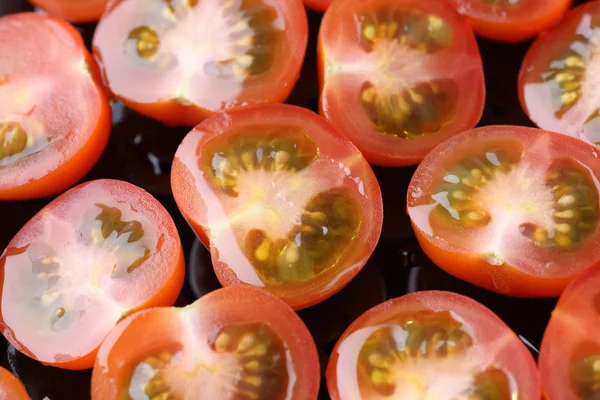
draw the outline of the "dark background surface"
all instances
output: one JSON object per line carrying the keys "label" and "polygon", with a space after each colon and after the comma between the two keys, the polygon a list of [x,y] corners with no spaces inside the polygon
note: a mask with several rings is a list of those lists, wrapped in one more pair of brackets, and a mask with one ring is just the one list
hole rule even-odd
{"label": "dark background surface", "polygon": [[[474,298],[493,310],[515,331],[536,356],[544,330],[556,299],[514,299],[495,294],[458,280],[433,265],[421,251],[414,237],[405,208],[406,189],[415,168],[406,168],[373,168],[383,191],[385,215],[381,240],[369,263],[349,285],[332,298],[299,313],[311,331],[319,348],[323,370],[336,340],[351,321],[368,309],[383,301],[409,292],[432,289],[453,291]],[[172,159],[177,147],[189,128],[169,128],[127,109],[119,102],[113,105],[113,128],[110,141],[104,155],[84,180],[107,178],[126,180],[144,188],[157,197],[169,211],[178,226],[187,261],[187,279],[177,305],[189,304],[202,295],[219,287],[210,262],[210,255],[198,241],[178,210],[170,191],[169,172]],[[508,45],[479,40],[486,75],[487,99],[480,125],[504,124],[532,125],[519,106],[516,84],[521,61],[530,43]],[[90,371],[72,372],[44,366],[18,352],[0,336],[0,364],[11,371],[24,382],[33,400],[89,399]],[[316,38],[321,15],[309,12],[310,37],[302,75],[288,102],[314,110],[318,108],[318,85],[316,77]],[[0,203],[0,249],[4,248],[21,227],[51,199],[27,202]],[[33,10],[25,0],[0,0],[0,15]],[[93,34],[94,24],[77,25],[89,45]],[[328,398],[323,377],[321,398]]]}

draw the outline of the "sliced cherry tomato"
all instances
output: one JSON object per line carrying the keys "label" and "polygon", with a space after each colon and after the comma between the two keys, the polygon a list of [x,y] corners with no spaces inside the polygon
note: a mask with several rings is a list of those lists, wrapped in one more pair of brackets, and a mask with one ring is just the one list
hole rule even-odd
{"label": "sliced cherry tomato", "polygon": [[539,358],[539,365],[544,393],[547,400],[591,400],[597,398],[600,391],[600,377],[599,373],[600,357],[600,341],[597,333],[600,328],[600,268],[594,267],[578,275],[565,290],[552,314],[543,338]]}
{"label": "sliced cherry tomato", "polygon": [[0,399],[5,400],[30,400],[30,399],[24,386],[16,377],[7,370],[1,367],[0,368]]}
{"label": "sliced cherry tomato", "polygon": [[174,222],[160,203],[145,191],[126,182],[107,180],[100,180],[83,184],[65,193],[46,206],[23,227],[9,244],[0,261],[0,327],[5,337],[18,350],[42,363],[68,369],[83,369],[92,367],[98,345],[119,319],[133,311],[153,306],[173,305],[183,285],[184,263],[180,241]]}
{"label": "sliced cherry tomato", "polygon": [[506,126],[491,126],[468,131],[447,141],[433,151],[417,169],[409,186],[407,200],[408,212],[421,247],[438,266],[457,277],[490,290],[513,296],[540,297],[558,296],[577,273],[600,262],[599,198],[600,166],[596,149],[582,141],[562,135],[533,128]]}
{"label": "sliced cherry tomato", "polygon": [[93,59],[86,49],[81,36],[72,25],[61,19],[30,13],[21,13],[0,18],[0,122],[0,200],[17,200],[43,197],[57,193],[73,185],[85,175],[97,161],[107,144],[111,121],[108,101],[102,89],[99,70]]}
{"label": "sliced cherry tomato", "polygon": [[54,15],[75,22],[88,22],[97,21],[103,13],[109,0],[28,0],[34,5]]}
{"label": "sliced cherry tomato", "polygon": [[467,399],[506,399],[539,400],[541,396],[540,380],[534,359],[526,347],[504,322],[488,309],[470,298],[449,292],[424,291],[392,299],[369,310],[355,321],[343,334],[334,348],[327,370],[327,386],[332,400],[377,399],[427,399],[444,400]]}
{"label": "sliced cherry tomato", "polygon": [[382,224],[382,202],[380,188],[369,165],[352,143],[322,118],[308,110],[289,105],[265,105],[222,114],[207,120],[186,136],[176,154],[172,170],[172,189],[179,208],[198,236],[211,249],[213,264],[219,279],[224,286],[242,284],[263,287],[285,300],[294,308],[303,308],[321,301],[339,290],[355,276],[368,260],[380,236]]}
{"label": "sliced cherry tomato", "polygon": [[306,7],[314,11],[321,12],[325,12],[333,0],[303,0],[304,3]]}
{"label": "sliced cherry tomato", "polygon": [[262,103],[282,102],[287,98],[299,76],[307,44],[308,32],[306,13],[301,0],[227,0],[117,0],[110,4],[107,11],[99,23],[94,38],[94,52],[103,69],[106,83],[112,94],[134,110],[168,124],[194,125],[218,111]]}
{"label": "sliced cherry tomato", "polygon": [[529,39],[550,28],[561,20],[573,0],[449,0],[455,4],[459,12],[465,16],[477,35],[493,40],[512,43],[519,42]]}
{"label": "sliced cherry tomato", "polygon": [[534,42],[524,58],[519,77],[519,92],[521,105],[532,121],[541,128],[569,135],[600,146],[600,99],[597,95],[598,88],[596,66],[598,62],[596,57],[600,35],[600,2],[594,1],[582,5],[570,11],[558,26],[540,37]]}
{"label": "sliced cherry tomato", "polygon": [[440,142],[477,124],[482,113],[485,95],[484,78],[481,60],[473,32],[446,0],[400,0],[391,2],[387,0],[348,0],[333,3],[323,18],[319,38],[319,71],[321,83],[320,111],[322,115],[346,134],[372,164],[388,166],[403,166],[417,163]]}
{"label": "sliced cherry tomato", "polygon": [[131,398],[172,399],[282,399],[295,400],[316,399],[319,387],[320,371],[316,347],[308,330],[291,308],[282,301],[263,290],[245,287],[228,287],[208,294],[185,308],[157,308],[142,311],[130,316],[115,327],[101,346],[92,376],[92,400],[105,400]]}

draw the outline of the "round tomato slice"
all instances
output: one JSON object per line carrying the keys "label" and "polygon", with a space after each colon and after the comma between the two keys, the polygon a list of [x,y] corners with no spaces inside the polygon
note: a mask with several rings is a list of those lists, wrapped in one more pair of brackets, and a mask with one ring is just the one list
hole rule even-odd
{"label": "round tomato slice", "polygon": [[333,0],[303,0],[305,6],[310,9],[314,11],[321,12],[325,12]]}
{"label": "round tomato slice", "polygon": [[109,0],[28,0],[34,5],[45,10],[49,13],[74,22],[88,22],[97,21],[103,13]]}
{"label": "round tomato slice", "polygon": [[489,126],[468,131],[443,143],[430,154],[417,169],[409,186],[407,198],[408,212],[418,240],[426,254],[441,268],[461,279],[502,294],[529,297],[557,297],[576,273],[600,263],[599,197],[600,167],[595,148],[581,141],[562,135],[533,128],[506,126]]}
{"label": "round tomato slice", "polygon": [[446,0],[400,0],[391,2],[387,0],[347,0],[333,3],[323,18],[319,38],[319,71],[321,83],[320,111],[322,115],[350,138],[372,164],[387,166],[402,166],[419,163],[426,154],[442,141],[477,124],[483,110],[485,91],[482,63],[472,30]]}
{"label": "round tomato slice", "polygon": [[186,136],[176,154],[172,170],[172,188],[178,206],[196,233],[211,250],[213,263],[218,277],[224,286],[243,284],[264,287],[298,309],[317,303],[338,291],[356,275],[370,257],[380,236],[382,225],[382,200],[379,186],[369,165],[352,143],[322,118],[308,110],[288,105],[265,105],[222,114],[207,120]]}
{"label": "round tomato slice", "polygon": [[57,193],[73,185],[87,173],[97,161],[107,144],[110,128],[110,107],[102,88],[98,67],[86,49],[80,34],[67,22],[58,18],[29,13],[21,13],[0,18],[0,122],[0,200],[19,200],[43,197]]}
{"label": "round tomato slice", "polygon": [[594,267],[578,275],[566,289],[559,300],[545,331],[540,350],[539,365],[544,393],[547,400],[591,400],[597,398],[600,391],[600,377],[598,372],[600,363],[600,342],[597,333],[600,328],[600,268]]}
{"label": "round tomato slice", "polygon": [[559,22],[573,1],[571,0],[451,0],[455,4],[459,12],[465,16],[477,35],[484,37],[491,40],[513,43],[519,42],[529,39],[550,28]]}
{"label": "round tomato slice", "polygon": [[595,69],[600,63],[597,57],[600,37],[600,2],[594,1],[578,7],[569,12],[558,26],[537,39],[529,49],[523,61],[519,77],[519,92],[521,105],[532,121],[541,128],[569,135],[600,146],[600,99],[597,95],[598,83],[598,75]]}
{"label": "round tomato slice", "polygon": [[187,125],[192,126],[218,111],[262,103],[282,102],[287,98],[299,76],[308,40],[308,26],[306,13],[301,0],[226,0],[118,0],[110,4],[107,11],[99,23],[94,38],[94,52],[103,69],[106,83],[112,94],[134,110],[168,124]]}
{"label": "round tomato slice", "polygon": [[0,399],[11,400],[30,400],[30,399],[24,386],[16,377],[7,370],[1,367],[0,368]]}
{"label": "round tomato slice", "polygon": [[424,291],[389,300],[371,309],[360,317],[345,331],[334,348],[327,370],[327,386],[332,400],[377,399],[427,399],[444,400],[467,399],[508,399],[539,400],[541,396],[540,380],[534,359],[526,347],[504,322],[488,309],[470,298],[449,292]]}
{"label": "round tomato slice", "polygon": [[288,305],[263,290],[245,287],[228,287],[208,294],[185,308],[158,308],[141,311],[125,319],[114,328],[100,348],[92,376],[92,400],[104,400],[128,398],[143,399],[279,399],[297,400],[316,399],[319,387],[320,372],[316,346],[307,328]]}
{"label": "round tomato slice", "polygon": [[0,327],[5,337],[18,350],[42,363],[68,369],[89,369],[93,364],[97,348],[107,334],[122,317],[133,311],[153,306],[173,305],[183,285],[184,260],[177,230],[170,216],[160,203],[145,191],[126,182],[107,180],[100,180],[83,184],[65,193],[46,206],[21,229],[10,243],[0,259]]}

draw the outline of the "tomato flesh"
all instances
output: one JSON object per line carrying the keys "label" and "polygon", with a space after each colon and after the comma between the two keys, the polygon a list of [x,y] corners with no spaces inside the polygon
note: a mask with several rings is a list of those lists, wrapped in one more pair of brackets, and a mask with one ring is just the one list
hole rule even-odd
{"label": "tomato flesh", "polygon": [[314,11],[321,12],[325,12],[332,2],[334,0],[303,0],[305,6],[310,9]]}
{"label": "tomato flesh", "polygon": [[573,0],[556,0],[550,1],[542,0],[449,0],[455,4],[459,12],[465,16],[477,35],[484,37],[491,40],[512,43],[520,42],[529,39],[550,28],[559,22],[571,4]]}
{"label": "tomato flesh", "polygon": [[316,114],[298,107],[283,105],[265,105],[220,115],[207,120],[188,134],[177,151],[172,170],[172,187],[177,204],[185,217],[204,244],[210,247],[217,276],[223,285],[250,285],[263,287],[282,298],[296,309],[314,304],[335,293],[355,276],[371,255],[381,232],[382,216],[381,192],[372,171],[357,149],[342,135]]}
{"label": "tomato flesh", "polygon": [[120,181],[100,180],[80,185],[57,198],[26,224],[10,243],[0,260],[1,282],[0,326],[4,335],[18,350],[43,363],[69,369],[84,369],[92,366],[96,350],[105,336],[118,320],[132,311],[151,306],[173,305],[183,284],[184,265],[181,247],[175,226],[165,209],[152,197],[144,191],[130,184]]}
{"label": "tomato flesh", "polygon": [[3,56],[0,65],[0,200],[20,200],[42,197],[57,193],[73,185],[89,171],[99,158],[107,143],[110,129],[110,111],[107,99],[101,86],[98,68],[86,49],[79,33],[69,24],[61,19],[30,13],[21,13],[0,18],[0,52]]}
{"label": "tomato flesh", "polygon": [[0,368],[0,399],[21,400],[28,400],[30,399],[24,386],[18,379],[7,370],[1,367]]}
{"label": "tomato flesh", "polygon": [[114,96],[136,111],[169,124],[195,125],[205,118],[219,111],[255,104],[285,101],[300,73],[307,42],[307,19],[301,0],[284,0],[276,2],[261,0],[238,1],[200,0],[179,0],[166,2],[162,0],[120,0],[112,3],[100,22],[94,36],[94,52],[104,71],[106,84]]}
{"label": "tomato flesh", "polygon": [[578,275],[569,285],[561,296],[558,303],[546,328],[540,349],[539,364],[544,394],[548,400],[561,400],[592,399],[597,396],[600,379],[598,375],[598,365],[600,358],[600,345],[596,333],[600,327],[598,320],[600,309],[600,271],[599,267],[593,267]]}
{"label": "tomato flesh", "polygon": [[508,295],[534,297],[558,296],[575,274],[600,262],[598,219],[598,209],[600,169],[594,148],[578,140],[533,128],[491,126],[468,131],[444,143],[425,159],[414,175],[408,190],[408,213],[422,248],[437,265],[459,278],[494,291]]}
{"label": "tomato flesh", "polygon": [[181,309],[159,308],[141,311],[124,320],[110,333],[100,349],[92,377],[92,399],[135,398],[197,398],[200,392],[203,398],[275,399],[316,399],[319,386],[319,364],[316,347],[306,327],[289,306],[263,290],[240,287],[230,287],[213,292],[201,298],[191,305]]}
{"label": "tomato flesh", "polygon": [[600,3],[590,2],[574,9],[567,14],[561,24],[536,40],[530,48],[523,61],[519,77],[519,93],[522,106],[532,121],[541,128],[558,132],[575,137],[598,146],[600,142],[600,101],[596,95],[598,87],[597,74],[598,61],[597,57],[598,51],[597,41],[600,36]]}
{"label": "tomato flesh", "polygon": [[28,0],[34,5],[43,9],[49,13],[74,22],[88,22],[97,21],[104,11],[109,1],[110,0],[79,0],[75,1],[71,0]]}
{"label": "tomato flesh", "polygon": [[525,346],[511,330],[492,312],[480,304],[466,297],[448,292],[424,291],[390,300],[371,309],[356,320],[339,339],[332,354],[327,370],[327,385],[331,399],[338,400],[368,398],[434,399],[439,400],[465,398],[492,398],[505,399],[514,398],[536,400],[541,396],[539,378],[534,359]]}
{"label": "tomato flesh", "polygon": [[416,164],[439,143],[455,134],[475,126],[482,113],[485,94],[484,80],[481,60],[473,32],[452,7],[444,1],[401,0],[392,3],[381,0],[370,2],[352,0],[333,3],[323,18],[319,38],[319,70],[321,85],[320,111],[322,115],[350,138],[372,164],[387,166],[400,166]]}

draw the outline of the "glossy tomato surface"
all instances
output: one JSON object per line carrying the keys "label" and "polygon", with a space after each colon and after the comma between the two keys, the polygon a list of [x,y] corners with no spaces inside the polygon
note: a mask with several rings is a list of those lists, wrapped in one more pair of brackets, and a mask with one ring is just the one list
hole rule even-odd
{"label": "glossy tomato surface", "polygon": [[573,0],[448,0],[455,4],[459,12],[465,16],[473,28],[476,34],[491,40],[513,43],[527,40],[552,27],[560,21],[571,4]]}
{"label": "glossy tomato surface", "polygon": [[134,110],[168,124],[193,126],[216,112],[254,104],[280,102],[285,100],[292,90],[299,74],[307,44],[307,24],[305,11],[301,0],[251,0],[245,1],[189,0],[119,0],[113,2],[99,23],[94,36],[94,52],[103,70],[106,83],[113,95]]}
{"label": "glossy tomato surface", "polygon": [[529,49],[523,61],[519,78],[519,93],[522,106],[532,121],[541,128],[569,135],[599,146],[600,142],[600,100],[597,95],[598,85],[598,74],[597,69],[600,64],[598,57],[598,41],[600,37],[600,2],[594,1],[580,6],[570,11],[559,25],[537,39]]}
{"label": "glossy tomato surface", "polygon": [[108,332],[121,318],[133,311],[147,307],[173,304],[182,288],[184,260],[176,228],[166,210],[150,195],[138,187],[122,181],[99,180],[83,184],[65,193],[45,207],[24,226],[10,243],[0,259],[0,326],[5,337],[18,350],[43,363],[70,369],[84,369],[92,366],[97,348]]}
{"label": "glossy tomato surface", "polygon": [[400,166],[416,164],[439,143],[460,132],[475,126],[481,117],[485,95],[484,79],[480,55],[472,30],[445,0],[401,0],[392,2],[381,0],[366,2],[362,0],[335,1],[323,17],[319,35],[319,72],[321,84],[320,110],[322,115],[350,138],[372,164],[386,166]]}
{"label": "glossy tomato surface", "polygon": [[110,0],[30,0],[31,3],[51,14],[74,22],[86,22],[97,21],[103,13],[109,1]]}
{"label": "glossy tomato surface", "polygon": [[73,185],[89,171],[101,155],[107,143],[110,127],[110,112],[107,99],[101,87],[98,68],[85,47],[80,34],[69,24],[61,19],[30,13],[21,13],[0,18],[0,135],[0,200],[19,200],[43,197],[57,193]]}
{"label": "glossy tomato surface", "polygon": [[544,335],[540,352],[539,363],[544,393],[548,400],[568,400],[591,399],[598,394],[598,366],[600,358],[600,341],[595,333],[600,327],[600,268],[596,267],[584,272],[575,278],[561,296],[549,322]]}
{"label": "glossy tomato surface", "polygon": [[380,188],[370,167],[357,149],[342,134],[313,112],[289,105],[264,105],[224,114],[208,119],[187,135],[177,151],[172,171],[172,185],[174,196],[183,214],[197,234],[210,249],[217,275],[223,285],[250,285],[265,288],[283,299],[295,308],[304,308],[331,296],[352,279],[368,260],[380,236],[383,212]]}
{"label": "glossy tomato surface", "polygon": [[333,351],[327,370],[327,384],[331,398],[335,400],[382,399],[424,399],[451,400],[461,398],[539,400],[541,396],[540,381],[535,361],[525,346],[503,321],[486,307],[467,297],[448,292],[434,291],[424,291],[390,300],[373,308],[354,321],[341,337]]}
{"label": "glossy tomato surface", "polygon": [[569,282],[578,272],[600,263],[599,198],[600,165],[597,152],[593,147],[581,141],[562,135],[533,128],[502,126],[489,126],[468,131],[442,144],[421,163],[410,183],[407,200],[408,210],[414,229],[423,249],[436,264],[459,278],[503,294],[530,297],[558,296]]}
{"label": "glossy tomato surface", "polygon": [[332,2],[332,0],[303,0],[304,3],[306,7],[317,12],[322,12],[326,11],[326,10]]}
{"label": "glossy tomato surface", "polygon": [[28,400],[30,399],[23,384],[13,375],[7,370],[1,367],[0,368],[0,399],[7,400]]}
{"label": "glossy tomato surface", "polygon": [[315,345],[307,328],[288,305],[263,290],[245,287],[231,287],[218,290],[183,308],[158,308],[141,311],[125,319],[109,335],[99,351],[92,377],[92,399],[105,400],[131,397],[159,399],[172,397],[182,399],[206,398],[275,399],[303,400],[316,398],[319,385],[319,362]]}

